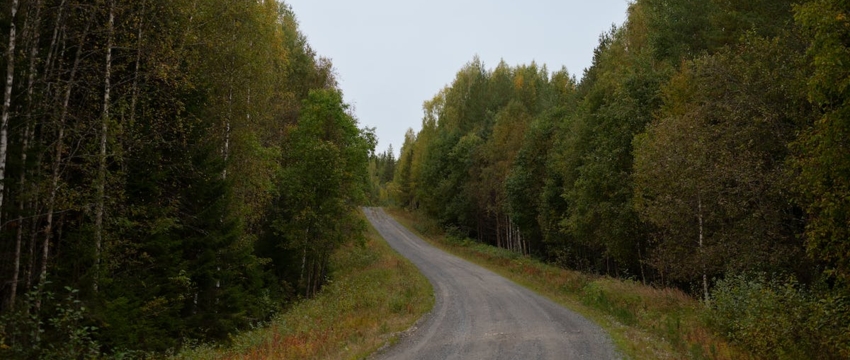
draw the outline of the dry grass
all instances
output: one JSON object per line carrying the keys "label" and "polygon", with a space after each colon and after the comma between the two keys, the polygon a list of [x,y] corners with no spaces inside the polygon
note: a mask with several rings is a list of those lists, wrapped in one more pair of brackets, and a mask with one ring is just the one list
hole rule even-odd
{"label": "dry grass", "polygon": [[706,309],[699,301],[676,289],[650,287],[637,282],[583,274],[547,264],[501,249],[468,241],[459,242],[447,240],[437,226],[429,220],[408,212],[390,208],[389,213],[410,229],[440,248],[488,268],[561,304],[588,317],[607,330],[622,353],[631,359],[748,359],[750,355],[731,346],[728,341],[712,333],[705,323]]}
{"label": "dry grass", "polygon": [[433,306],[433,291],[426,278],[419,273],[413,265],[390,248],[370,225],[365,247],[351,245],[339,250],[332,259],[333,279],[316,298],[297,304],[278,316],[266,327],[243,333],[233,338],[232,345],[227,348],[204,346],[179,354],[175,359],[358,359],[367,357],[383,345],[394,341],[398,333],[407,329]]}

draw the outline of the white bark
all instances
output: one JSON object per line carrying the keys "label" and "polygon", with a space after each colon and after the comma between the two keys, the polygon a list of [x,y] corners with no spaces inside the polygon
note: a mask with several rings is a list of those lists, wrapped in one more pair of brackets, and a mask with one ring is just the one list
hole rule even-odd
{"label": "white bark", "polygon": [[[19,2],[18,0],[12,0],[9,36],[9,41],[7,51],[7,61],[6,78],[3,107],[0,122],[0,209],[2,209],[4,199],[5,187],[5,174],[8,143],[8,126],[10,113],[12,89],[14,81],[16,40],[16,23],[15,25]],[[0,218],[0,223],[2,223],[2,218]]]}
{"label": "white bark", "polygon": [[[40,36],[41,8],[42,0],[37,0],[35,7],[35,17],[32,24],[30,32],[32,40],[30,46],[30,51],[28,75],[27,90],[27,103],[30,110],[30,115],[32,115],[32,99],[36,67],[36,60],[38,53],[38,44]],[[23,216],[25,200],[22,196],[18,205],[18,214],[16,234],[15,253],[13,276],[10,293],[10,309],[14,309],[17,293],[18,283],[20,279],[20,268],[21,248],[23,232]],[[27,121],[22,138],[22,142],[21,165],[23,169],[19,177],[20,188],[24,190],[26,183],[26,167],[29,143],[31,136],[31,123]]]}
{"label": "white bark", "polygon": [[106,152],[108,132],[108,125],[110,117],[111,71],[112,52],[114,37],[114,1],[109,1],[109,18],[107,28],[108,33],[107,38],[103,106],[99,161],[97,188],[97,205],[95,223],[95,263],[93,288],[95,292],[98,290],[98,283],[102,253],[103,237],[103,219],[105,203],[106,159]]}

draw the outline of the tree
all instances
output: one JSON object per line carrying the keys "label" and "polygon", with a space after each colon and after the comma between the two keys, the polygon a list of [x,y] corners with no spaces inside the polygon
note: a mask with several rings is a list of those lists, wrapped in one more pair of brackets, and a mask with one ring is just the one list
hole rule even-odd
{"label": "tree", "polygon": [[795,144],[795,166],[800,172],[797,184],[806,211],[809,217],[806,229],[806,243],[808,251],[813,257],[828,264],[827,274],[841,281],[845,286],[850,283],[850,204],[850,113],[850,72],[845,64],[850,63],[850,54],[846,40],[850,33],[850,10],[846,2],[830,0],[809,1],[795,9],[795,18],[803,29],[810,44],[808,50],[814,69],[808,80],[808,95],[810,100],[819,110],[817,119],[807,123],[805,130]]}
{"label": "tree", "polygon": [[664,106],[646,134],[636,138],[636,205],[643,219],[656,227],[654,238],[657,244],[654,261],[672,280],[691,282],[701,278],[703,296],[708,300],[709,278],[728,273],[748,271],[796,271],[800,247],[796,240],[800,219],[795,216],[794,205],[787,202],[788,185],[787,170],[784,165],[788,156],[786,144],[794,138],[800,119],[805,119],[810,111],[800,89],[802,58],[788,43],[749,36],[738,48],[721,50],[714,55],[698,59],[682,69],[664,89]]}
{"label": "tree", "polygon": [[[283,167],[279,179],[280,195],[277,212],[284,215],[273,223],[278,250],[300,254],[300,268],[297,279],[305,296],[310,297],[316,294],[323,284],[327,269],[327,262],[331,252],[363,228],[362,220],[355,215],[355,208],[365,197],[362,185],[368,182],[368,153],[374,150],[374,145],[356,125],[356,121],[346,113],[347,106],[342,101],[342,94],[336,90],[313,90],[304,103],[304,109],[298,124],[289,129],[287,145],[283,150]],[[289,264],[279,257],[273,257],[275,267],[282,272]]]}
{"label": "tree", "polygon": [[[0,232],[0,277],[13,286],[0,288],[2,318],[16,318],[38,329],[32,336],[0,337],[0,357],[16,353],[25,358],[76,357],[80,354],[51,354],[45,342],[66,337],[63,330],[49,325],[60,302],[50,295],[74,288],[85,326],[98,326],[92,345],[107,355],[123,350],[164,351],[191,341],[221,339],[253,322],[262,321],[294,295],[292,278],[277,277],[266,258],[272,258],[280,249],[266,249],[261,239],[276,221],[285,223],[293,219],[277,217],[283,169],[296,161],[283,156],[296,139],[287,131],[317,115],[301,115],[311,90],[337,92],[332,64],[311,50],[290,7],[277,1],[165,0],[115,1],[39,0],[22,2],[10,0],[0,19],[11,36],[1,38],[9,45],[2,64],[8,70],[0,149],[0,211],[5,222]],[[345,209],[350,210],[361,199],[369,174],[364,170],[375,139],[372,131],[356,129],[352,116],[340,106],[358,141],[340,145],[345,165],[341,170]],[[354,221],[345,222],[333,230],[357,237],[362,228]],[[0,324],[0,334],[7,334],[16,322]],[[324,278],[316,271],[311,287]]]}

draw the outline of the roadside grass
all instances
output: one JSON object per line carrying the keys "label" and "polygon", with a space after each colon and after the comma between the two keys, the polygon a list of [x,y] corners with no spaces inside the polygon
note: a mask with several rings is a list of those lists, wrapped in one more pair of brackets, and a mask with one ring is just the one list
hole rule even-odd
{"label": "roadside grass", "polygon": [[460,240],[447,237],[437,223],[423,216],[399,209],[384,209],[406,227],[437,247],[480,265],[557,302],[591,319],[607,331],[622,354],[631,359],[753,359],[752,355],[732,346],[729,342],[713,333],[708,325],[709,317],[708,311],[699,301],[676,289],[662,289],[644,285],[639,282],[585,274],[561,268],[506,250],[468,240]]}
{"label": "roadside grass", "polygon": [[205,345],[179,353],[173,359],[355,359],[366,358],[384,345],[394,343],[401,332],[409,328],[428,311],[433,307],[434,300],[432,288],[427,279],[407,260],[390,248],[373,227],[369,225],[365,246],[354,244],[343,247],[334,254],[331,260],[332,279],[317,297],[298,303],[277,316],[264,327],[244,332],[234,336],[230,345],[225,348]]}

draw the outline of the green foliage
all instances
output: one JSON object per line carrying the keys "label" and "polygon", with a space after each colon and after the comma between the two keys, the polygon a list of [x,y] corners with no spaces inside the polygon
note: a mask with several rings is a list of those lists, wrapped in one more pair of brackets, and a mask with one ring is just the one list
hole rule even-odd
{"label": "green foliage", "polygon": [[68,294],[58,300],[53,292],[34,290],[27,293],[22,303],[29,308],[41,301],[51,306],[42,308],[41,314],[32,314],[24,310],[6,313],[0,316],[0,357],[12,359],[65,359],[69,358],[86,359],[98,359],[100,347],[96,340],[96,334],[100,329],[86,321],[88,311],[79,298],[79,290],[67,287],[63,290]]}
{"label": "green foliage", "polygon": [[[0,315],[28,320],[30,328],[53,329],[40,336],[37,351],[68,344],[67,355],[143,356],[198,342],[227,340],[231,334],[265,320],[298,295],[299,277],[276,272],[274,258],[282,251],[264,241],[277,223],[297,222],[296,215],[276,208],[283,193],[301,204],[299,210],[325,222],[334,245],[359,236],[364,227],[350,216],[352,208],[363,201],[368,187],[368,157],[374,146],[374,133],[359,129],[340,98],[330,61],[317,57],[306,41],[289,6],[279,1],[181,0],[98,1],[44,0],[23,2],[16,18],[11,20],[7,5],[0,14],[1,23],[16,22],[22,46],[14,54],[13,125],[10,129],[0,239],[0,275],[11,287],[3,287]],[[329,185],[304,176],[333,176],[333,188],[320,189],[332,200],[311,202],[294,194],[310,184]],[[316,156],[308,169],[299,175],[298,160],[287,156],[293,149]],[[63,292],[65,286],[77,289],[73,311],[63,298],[44,295]],[[17,336],[3,340],[14,349],[25,349],[33,339]],[[294,235],[282,241],[281,248],[295,248],[310,241]],[[41,297],[34,303],[8,289],[20,294],[37,287]],[[317,270],[310,279],[316,289],[328,278]],[[329,134],[319,145],[308,142],[322,132]],[[320,123],[323,115],[333,115],[336,122]],[[17,354],[13,357],[47,357],[43,355]],[[63,330],[67,337],[52,335]]]}
{"label": "green foliage", "polygon": [[646,247],[645,231],[641,227],[631,202],[632,192],[631,176],[633,164],[632,139],[643,130],[660,103],[658,89],[668,76],[668,69],[652,60],[646,51],[629,52],[625,48],[636,30],[628,26],[611,32],[604,49],[594,60],[592,77],[581,83],[580,90],[584,95],[571,119],[570,128],[559,133],[559,142],[565,145],[557,156],[557,169],[565,180],[561,195],[569,206],[557,223],[568,238],[568,246],[585,252],[575,260],[588,271],[639,274],[641,257],[632,255]]}
{"label": "green foliage", "polygon": [[538,220],[538,210],[542,207],[545,200],[544,189],[547,185],[547,180],[551,178],[549,163],[549,153],[552,149],[556,123],[563,115],[566,110],[560,108],[545,113],[531,122],[523,140],[521,147],[517,153],[513,168],[505,181],[505,194],[510,217],[515,221],[521,232],[529,239],[532,252],[539,254],[544,250],[542,243],[545,231]]}
{"label": "green foliage", "polygon": [[367,357],[382,345],[395,343],[403,331],[407,329],[433,306],[433,293],[427,278],[417,271],[414,265],[394,251],[370,225],[366,235],[366,243],[345,245],[334,251],[329,262],[329,272],[332,278],[323,291],[309,301],[300,301],[278,314],[262,326],[233,336],[231,345],[226,347],[207,345],[181,351],[172,359],[204,359],[227,358],[254,359],[338,359]]}
{"label": "green foliage", "polygon": [[[550,75],[545,66],[541,68],[535,65],[511,67],[502,62],[493,70],[486,70],[477,58],[460,70],[451,86],[446,88],[425,104],[422,130],[418,133],[408,132],[391,189],[400,205],[415,209],[420,208],[439,219],[445,225],[454,226],[462,233],[520,252],[540,251],[529,247],[537,239],[524,236],[523,232],[530,224],[527,218],[518,226],[508,203],[509,195],[504,183],[515,174],[513,169],[518,155],[525,144],[526,132],[538,116],[549,112],[562,101],[570,101],[575,81],[563,70]],[[525,161],[536,161],[525,157]]]}
{"label": "green foliage", "polygon": [[379,154],[371,154],[369,160],[369,189],[368,196],[370,204],[382,206],[390,205],[392,200],[391,195],[392,187],[388,184],[392,181],[396,171],[397,161],[391,144],[387,150]]}
{"label": "green foliage", "polygon": [[799,130],[800,121],[807,118],[811,112],[800,85],[805,66],[799,53],[787,43],[747,35],[735,49],[727,48],[688,64],[663,88],[664,105],[650,128],[635,140],[635,201],[642,219],[655,226],[653,238],[657,246],[654,262],[675,280],[695,281],[707,272],[709,277],[721,276],[725,272],[790,269],[802,270],[794,265],[799,262],[801,245],[797,240],[800,220],[795,217],[794,204],[788,202],[789,182],[785,165],[789,155],[787,145]]}
{"label": "green foliage", "polygon": [[[796,6],[794,1],[690,1],[640,0],[629,5],[627,22],[602,34],[591,65],[578,83],[564,71],[551,73],[535,64],[512,67],[502,62],[490,71],[476,58],[458,71],[453,82],[425,104],[421,132],[408,132],[391,188],[400,206],[422,211],[456,234],[522,254],[532,254],[565,267],[682,289],[707,299],[714,282],[730,274],[757,271],[792,274],[804,285],[823,284],[833,300],[847,297],[850,215],[850,172],[847,111],[850,17],[845,1],[813,0]],[[715,356],[717,349],[686,348],[693,357]],[[606,306],[608,297],[593,296],[588,301]],[[831,330],[816,328],[813,336],[827,336]],[[840,312],[840,300],[827,303]],[[840,347],[831,347],[828,357],[838,353]],[[614,315],[629,323],[629,315]]]}
{"label": "green foliage", "polygon": [[[281,172],[278,177],[278,197],[274,203],[272,211],[275,215],[261,245],[270,258],[276,273],[290,283],[297,283],[307,298],[313,295],[320,289],[325,278],[328,258],[333,251],[346,242],[358,238],[364,228],[363,220],[353,215],[356,207],[365,201],[364,185],[368,184],[368,156],[374,149],[374,142],[368,137],[369,133],[357,128],[355,119],[348,114],[340,92],[336,90],[315,90],[310,92],[303,105],[302,115],[297,125],[287,128],[286,145],[283,149]],[[300,270],[292,269],[296,256],[300,256]]]}
{"label": "green foliage", "polygon": [[817,120],[806,122],[806,129],[795,143],[795,166],[800,172],[797,183],[803,204],[810,218],[806,228],[807,249],[813,257],[826,263],[829,268],[827,273],[840,281],[844,287],[850,287],[850,208],[850,107],[850,71],[846,65],[850,62],[847,39],[850,34],[850,9],[845,1],[820,0],[808,2],[796,8],[796,19],[804,31],[809,44],[808,53],[814,71],[808,79],[808,94],[811,101],[819,109]]}
{"label": "green foliage", "polygon": [[778,359],[840,359],[850,355],[850,339],[848,322],[850,311],[846,297],[831,293],[819,293],[807,290],[793,280],[768,279],[765,274],[753,276],[736,275],[718,282],[712,293],[711,322],[722,333],[760,357]]}
{"label": "green foliage", "polygon": [[392,181],[388,188],[391,193],[392,198],[398,205],[405,206],[411,206],[414,201],[413,187],[412,183],[412,176],[414,161],[414,154],[418,155],[414,148],[416,141],[416,136],[412,129],[409,129],[405,135],[405,140],[401,150],[400,157],[394,170]]}
{"label": "green foliage", "polygon": [[681,1],[647,0],[642,2],[637,6],[645,6],[647,10],[648,43],[653,49],[657,58],[675,62],[680,59],[698,55],[710,47],[711,32],[717,29],[711,26],[710,19],[711,15],[716,9],[715,1],[687,0]]}

